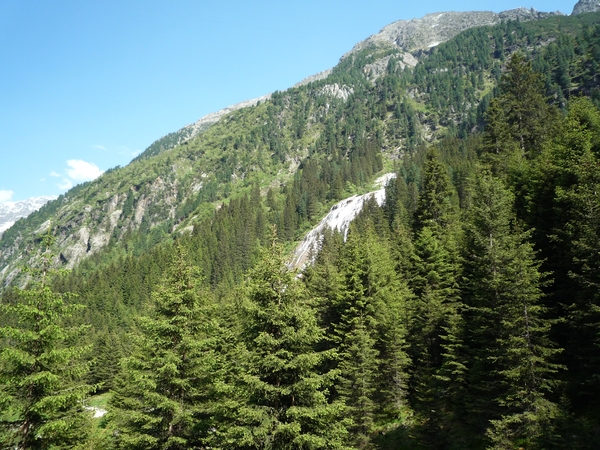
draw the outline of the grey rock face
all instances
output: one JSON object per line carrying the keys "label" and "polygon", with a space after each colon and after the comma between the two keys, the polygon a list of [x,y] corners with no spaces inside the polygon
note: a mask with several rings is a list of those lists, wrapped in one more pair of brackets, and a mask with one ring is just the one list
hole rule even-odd
{"label": "grey rock face", "polygon": [[354,93],[353,89],[349,87],[344,85],[340,86],[337,82],[333,84],[324,85],[319,92],[320,95],[330,96],[332,97],[339,98],[345,101],[349,98],[348,97]]}
{"label": "grey rock face", "polygon": [[572,15],[575,15],[584,13],[600,11],[600,1],[596,0],[580,0],[574,7]]}
{"label": "grey rock face", "polygon": [[481,26],[494,25],[506,20],[517,20],[524,21],[540,19],[554,15],[563,15],[559,13],[545,13],[539,12],[534,9],[518,8],[512,10],[496,13],[488,11],[478,12],[449,12],[429,14],[421,18],[407,21],[401,20],[393,23],[385,27],[378,33],[357,44],[352,50],[342,57],[342,59],[367,46],[374,44],[392,44],[407,52],[415,52],[421,50],[426,50],[450,39],[467,29]]}

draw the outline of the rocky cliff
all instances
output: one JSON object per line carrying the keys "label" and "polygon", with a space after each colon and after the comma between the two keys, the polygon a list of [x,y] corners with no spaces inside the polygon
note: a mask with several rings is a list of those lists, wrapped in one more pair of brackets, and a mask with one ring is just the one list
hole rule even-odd
{"label": "rocky cliff", "polygon": [[574,7],[573,12],[572,10],[572,15],[575,15],[584,13],[595,12],[600,11],[600,1],[596,0],[580,0]]}
{"label": "rocky cliff", "polygon": [[353,49],[341,58],[344,59],[366,47],[373,44],[391,44],[408,53],[414,53],[431,48],[449,40],[463,31],[471,28],[489,25],[494,25],[507,20],[514,20],[525,21],[542,19],[554,15],[563,15],[559,12],[551,13],[539,12],[534,9],[518,8],[498,13],[488,11],[478,12],[445,12],[428,14],[422,18],[396,21],[385,27],[378,33],[371,36],[355,45]]}

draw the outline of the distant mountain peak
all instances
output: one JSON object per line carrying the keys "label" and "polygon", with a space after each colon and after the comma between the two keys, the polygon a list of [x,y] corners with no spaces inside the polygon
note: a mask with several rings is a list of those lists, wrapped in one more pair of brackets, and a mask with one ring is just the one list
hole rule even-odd
{"label": "distant mountain peak", "polygon": [[572,15],[575,15],[584,13],[600,11],[600,1],[596,0],[580,0],[574,7],[573,12],[572,10]]}
{"label": "distant mountain peak", "polygon": [[18,220],[18,219],[23,218],[36,211],[48,202],[57,198],[54,196],[41,196],[27,199],[22,201],[0,203],[0,236]]}
{"label": "distant mountain peak", "polygon": [[529,9],[522,7],[498,13],[487,11],[455,12],[439,12],[427,14],[423,17],[410,20],[400,20],[387,25],[379,32],[358,43],[352,50],[344,55],[342,59],[372,44],[393,44],[403,51],[411,53],[426,50],[450,39],[467,29],[481,26],[494,25],[507,20],[516,20],[525,21],[542,19],[554,15],[563,15],[559,12],[551,13],[539,12],[533,8]]}

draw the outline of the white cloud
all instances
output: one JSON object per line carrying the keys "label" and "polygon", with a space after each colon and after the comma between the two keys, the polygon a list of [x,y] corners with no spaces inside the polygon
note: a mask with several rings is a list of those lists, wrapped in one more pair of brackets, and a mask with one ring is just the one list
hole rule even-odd
{"label": "white cloud", "polygon": [[95,164],[91,163],[81,160],[68,160],[66,164],[70,167],[66,171],[67,175],[73,180],[78,181],[90,181],[98,177],[105,172],[98,168]]}
{"label": "white cloud", "polygon": [[60,177],[63,175],[61,175],[54,171],[53,170],[50,174],[50,176],[55,177]]}
{"label": "white cloud", "polygon": [[0,190],[0,203],[10,202],[14,193],[12,190]]}
{"label": "white cloud", "polygon": [[57,183],[57,186],[62,190],[67,190],[73,187],[73,184],[69,179],[63,178],[62,182]]}
{"label": "white cloud", "polygon": [[97,149],[106,151],[107,149],[107,148],[101,145],[94,145],[93,147]]}

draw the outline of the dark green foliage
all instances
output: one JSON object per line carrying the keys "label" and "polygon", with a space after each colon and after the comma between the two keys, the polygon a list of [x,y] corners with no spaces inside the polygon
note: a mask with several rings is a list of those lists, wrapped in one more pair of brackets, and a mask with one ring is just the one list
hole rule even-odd
{"label": "dark green foliage", "polygon": [[82,306],[72,302],[73,295],[66,293],[61,294],[53,291],[50,286],[50,277],[57,274],[48,270],[52,257],[47,248],[51,246],[52,239],[49,235],[44,238],[43,265],[40,269],[29,271],[33,279],[28,287],[17,292],[14,302],[1,305],[2,323],[12,324],[0,327],[1,350],[0,357],[0,438],[3,448],[30,449],[72,448],[85,442],[91,429],[91,413],[84,409],[84,402],[95,388],[83,382],[90,366],[83,359],[92,348],[77,344],[77,339],[88,327],[81,325],[70,326],[67,321]]}
{"label": "dark green foliage", "polygon": [[600,121],[599,111],[588,100],[580,99],[573,102],[556,138],[539,159],[532,171],[530,187],[532,194],[528,219],[536,228],[534,236],[545,259],[544,267],[553,272],[554,283],[547,291],[555,316],[567,318],[566,322],[559,324],[557,338],[565,350],[561,360],[570,368],[564,377],[568,382],[568,389],[574,408],[581,412],[591,413],[599,407],[597,396],[592,394],[596,387],[596,376],[600,367],[600,356],[598,342],[600,317],[598,310],[598,271],[599,263],[597,247],[599,228],[597,196],[600,170],[598,157],[600,148],[598,140]]}
{"label": "dark green foliage", "polygon": [[281,247],[274,236],[271,247],[262,250],[258,264],[250,271],[241,303],[241,343],[244,347],[240,354],[240,373],[234,380],[240,401],[231,422],[222,430],[222,447],[240,449],[338,449],[347,448],[344,444],[346,434],[345,423],[340,420],[344,404],[331,401],[329,390],[337,375],[337,371],[321,372],[320,368],[335,355],[333,351],[318,351],[316,347],[324,338],[323,330],[317,324],[314,301],[304,286],[285,266]]}
{"label": "dark green foliage", "polygon": [[[471,29],[421,54],[417,67],[403,67],[401,54],[390,45],[368,45],[344,58],[328,78],[273,94],[270,100],[233,112],[186,143],[186,132],[166,136],[128,166],[111,170],[96,181],[78,186],[6,232],[0,241],[1,262],[35,251],[41,226],[47,222],[65,239],[77,239],[79,226],[87,226],[91,236],[107,236],[110,242],[100,251],[89,238],[85,258],[70,275],[47,282],[48,298],[69,300],[73,291],[86,306],[59,323],[65,330],[87,322],[92,333],[57,344],[57,353],[95,344],[80,366],[93,368],[85,379],[103,391],[114,390],[105,438],[122,448],[351,448],[408,449],[558,448],[593,449],[598,441],[600,342],[599,166],[600,130],[598,71],[600,64],[600,29],[596,13]],[[347,235],[327,231],[315,263],[298,279],[284,267],[285,255],[337,200],[368,190],[383,168],[396,170],[398,177],[387,186],[384,208],[368,200]],[[25,293],[7,288],[2,295],[3,308],[16,314],[2,316],[1,330],[14,330]],[[5,403],[1,419],[11,421],[22,404],[2,386]],[[281,231],[275,244],[261,251],[273,223]],[[387,58],[385,70],[369,69],[380,58]],[[73,264],[72,253],[64,251],[59,264]],[[4,352],[0,371],[10,368]],[[206,276],[206,287],[197,276],[197,268]],[[2,275],[14,277],[13,265]],[[94,447],[96,436],[82,445]],[[13,283],[26,281],[23,273]]]}
{"label": "dark green foliage", "polygon": [[[395,426],[405,426],[411,415],[407,397],[409,359],[407,354],[408,304],[411,296],[406,284],[395,271],[395,263],[389,251],[389,243],[376,237],[372,218],[365,214],[363,220],[359,218],[350,233],[348,242],[342,252],[320,255],[315,268],[309,275],[308,285],[326,298],[321,310],[334,336],[334,343],[339,350],[338,369],[342,375],[336,386],[337,395],[346,405],[345,415],[351,420],[352,443],[359,448],[373,448],[373,435],[380,429],[382,423],[397,422]],[[332,251],[325,245],[324,252]]]}
{"label": "dark green foliage", "polygon": [[411,344],[410,352],[413,356],[413,393],[415,404],[424,417],[425,423],[423,429],[424,439],[429,445],[442,447],[443,443],[439,436],[442,430],[446,429],[446,440],[456,437],[450,434],[454,429],[458,406],[465,389],[464,381],[466,372],[463,339],[463,305],[459,298],[458,284],[460,272],[460,268],[439,237],[440,229],[430,225],[420,230],[415,239],[411,284],[415,297],[412,312],[414,316],[409,340]]}
{"label": "dark green foliage", "polygon": [[134,348],[130,356],[123,360],[121,377],[115,384],[114,396],[110,404],[111,412],[109,419],[115,431],[117,449],[179,449],[200,448],[208,439],[210,431],[214,426],[210,406],[216,395],[214,386],[218,383],[222,357],[217,351],[219,331],[211,312],[212,306],[210,296],[200,290],[198,272],[190,264],[183,249],[179,247],[165,277],[153,293],[152,315],[140,317],[140,333],[133,336]]}
{"label": "dark green foliage", "polygon": [[427,151],[426,160],[423,166],[423,185],[420,193],[418,207],[416,211],[416,219],[417,227],[421,228],[429,225],[443,230],[447,230],[455,219],[452,199],[453,195],[453,190],[447,172],[446,166],[440,161],[438,152],[433,148]]}
{"label": "dark green foliage", "polygon": [[486,114],[486,147],[491,156],[495,166],[500,170],[504,165],[497,160],[516,158],[523,156],[531,158],[540,153],[544,141],[551,135],[555,112],[547,103],[542,93],[543,89],[540,74],[532,70],[531,63],[527,61],[523,55],[515,53],[507,63],[506,71],[501,78],[499,85],[501,95],[493,99]]}
{"label": "dark green foliage", "polygon": [[513,208],[513,197],[500,181],[483,172],[478,179],[475,197],[467,232],[465,299],[469,308],[467,324],[469,347],[469,408],[477,414],[469,419],[480,434],[484,426],[492,448],[502,449],[520,446],[543,448],[543,439],[551,430],[549,425],[557,413],[557,406],[548,397],[556,385],[556,373],[559,366],[553,362],[558,351],[548,337],[552,322],[544,317],[546,309],[542,304],[542,276],[531,245],[526,241],[528,234],[521,231],[515,222]]}

